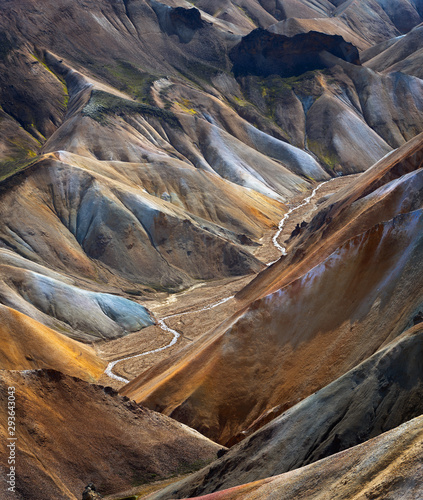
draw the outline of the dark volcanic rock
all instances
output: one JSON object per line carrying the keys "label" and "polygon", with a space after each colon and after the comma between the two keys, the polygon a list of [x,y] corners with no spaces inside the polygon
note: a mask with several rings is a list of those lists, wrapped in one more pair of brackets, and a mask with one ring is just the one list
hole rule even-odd
{"label": "dark volcanic rock", "polygon": [[101,500],[103,497],[97,490],[94,484],[93,483],[89,483],[85,488],[83,492],[82,499],[83,500]]}
{"label": "dark volcanic rock", "polygon": [[176,24],[184,26],[193,30],[201,28],[203,26],[203,22],[201,18],[201,15],[199,10],[195,8],[187,9],[181,7],[177,7],[171,11],[170,15],[170,19]]}
{"label": "dark volcanic rock", "polygon": [[151,5],[157,16],[161,28],[168,36],[177,35],[181,43],[188,43],[191,41],[197,30],[202,28],[205,24],[201,17],[200,11],[196,8],[186,9],[182,7],[178,7],[174,8],[164,5],[153,0]]}
{"label": "dark volcanic rock", "polygon": [[264,76],[275,74],[285,77],[297,76],[306,72],[328,67],[320,57],[320,53],[326,51],[348,62],[359,65],[360,61],[357,48],[344,40],[341,36],[324,34],[312,31],[289,37],[272,33],[263,29],[256,29],[242,39],[240,43],[233,48],[229,54],[233,64],[233,71],[236,77],[250,74]]}

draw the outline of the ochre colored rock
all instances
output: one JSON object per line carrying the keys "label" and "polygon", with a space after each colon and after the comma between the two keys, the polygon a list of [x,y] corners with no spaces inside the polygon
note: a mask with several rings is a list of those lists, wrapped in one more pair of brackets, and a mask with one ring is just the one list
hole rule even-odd
{"label": "ochre colored rock", "polygon": [[334,380],[378,350],[385,342],[394,338],[411,325],[421,301],[420,290],[423,278],[421,261],[423,216],[422,211],[423,174],[420,168],[422,160],[422,139],[421,135],[376,164],[342,192],[328,199],[300,237],[295,240],[288,256],[264,271],[238,294],[238,311],[227,321],[196,344],[139,377],[123,388],[123,393],[190,425],[222,444],[232,444],[250,432],[265,424],[269,413],[274,417]]}
{"label": "ochre colored rock", "polygon": [[[32,370],[24,373],[3,371],[0,375],[0,392],[2,401],[7,401],[12,387],[16,403],[16,426],[20,475],[16,485],[16,498],[23,500],[55,499],[72,500],[79,499],[86,485],[92,481],[103,496],[181,472],[194,470],[213,459],[221,447],[175,421],[147,409],[125,398],[120,397],[112,388],[88,383],[53,370]],[[8,455],[6,446],[0,449],[0,463],[6,470]],[[8,406],[3,404],[0,410],[0,416],[7,421]],[[0,438],[6,442],[7,429],[3,425],[0,429]]]}
{"label": "ochre colored rock", "polygon": [[29,370],[43,368],[51,368],[59,370],[64,373],[91,381],[97,380],[102,374],[107,364],[96,356],[94,349],[69,338],[43,325],[29,317],[13,309],[0,305],[0,364],[3,370]]}

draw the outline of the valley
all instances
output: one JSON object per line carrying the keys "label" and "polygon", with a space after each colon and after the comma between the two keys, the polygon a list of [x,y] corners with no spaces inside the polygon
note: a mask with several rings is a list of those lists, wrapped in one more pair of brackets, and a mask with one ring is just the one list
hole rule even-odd
{"label": "valley", "polygon": [[[412,500],[423,497],[422,445],[423,427],[423,258],[423,2],[419,0],[194,0],[0,0],[0,440],[1,500],[52,500],[301,499]],[[13,430],[13,458],[8,445]]]}
{"label": "valley", "polygon": [[[161,318],[158,325],[149,327],[141,332],[124,337],[124,339],[104,344],[96,344],[97,354],[104,359],[117,354],[112,350],[121,347],[124,354],[130,349],[137,349],[138,344],[152,346],[152,342],[147,339],[150,335],[156,340],[161,338],[165,341],[170,339],[169,343],[140,353],[127,355],[110,363],[104,374],[110,379],[125,383],[130,382],[121,373],[136,375],[168,356],[163,351],[169,349],[178,349],[218,326],[218,324],[235,312],[236,308],[235,294],[248,284],[251,278],[241,278],[225,283],[202,284],[198,287],[176,294],[162,302],[154,301],[144,304],[157,317]],[[287,239],[298,224],[309,221],[319,202],[355,180],[355,175],[333,179],[320,184],[305,199],[292,200],[292,205],[280,221],[277,231],[264,236],[258,251],[254,253],[260,260],[268,260],[267,266],[278,261],[278,255],[284,255],[285,249],[279,242]],[[102,376],[100,383],[119,387],[119,385]],[[215,302],[200,304],[208,297],[212,298]],[[156,331],[161,328],[161,334]]]}

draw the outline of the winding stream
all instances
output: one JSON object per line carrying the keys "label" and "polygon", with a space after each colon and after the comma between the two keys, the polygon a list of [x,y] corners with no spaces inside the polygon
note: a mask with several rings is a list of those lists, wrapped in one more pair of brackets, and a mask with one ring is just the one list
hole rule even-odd
{"label": "winding stream", "polygon": [[178,316],[182,316],[194,313],[210,310],[232,299],[235,296],[234,295],[224,298],[217,302],[203,307],[197,310],[181,312],[170,315],[158,320],[158,324],[162,330],[171,333],[173,336],[172,340],[166,345],[159,348],[123,358],[110,362],[106,368],[105,372],[109,377],[122,382],[128,383],[129,380],[113,373],[114,366],[119,362],[144,356],[165,350],[169,348],[175,344],[180,336],[180,333],[166,325],[165,320]]}
{"label": "winding stream", "polygon": [[[210,304],[199,309],[176,313],[162,318],[163,319],[158,320],[158,324],[163,331],[173,334],[172,340],[164,346],[148,351],[115,360],[109,363],[104,373],[111,378],[121,382],[128,383],[129,380],[113,373],[113,368],[119,363],[123,361],[140,357],[166,350],[175,344],[180,336],[180,333],[168,326],[165,321],[171,318],[200,312],[210,310],[234,298],[234,295],[232,295],[212,304]],[[287,255],[286,247],[281,246],[278,240],[286,222],[292,213],[310,203],[320,188],[335,179],[331,179],[322,183],[315,187],[310,195],[304,199],[302,203],[292,208],[286,213],[278,224],[278,228],[275,234],[272,238],[273,245],[280,251],[282,255]],[[278,259],[267,264],[269,266],[277,261]]]}
{"label": "winding stream", "polygon": [[[279,223],[277,232],[275,234],[272,239],[274,246],[280,251],[283,256],[287,255],[286,248],[279,244],[278,239],[289,216],[295,211],[310,203],[316,194],[319,189],[324,185],[336,179],[330,179],[329,181],[325,181],[314,188],[312,192],[309,196],[304,199],[302,203],[290,209],[284,216]],[[278,261],[278,259],[274,261],[267,264],[268,266]]]}

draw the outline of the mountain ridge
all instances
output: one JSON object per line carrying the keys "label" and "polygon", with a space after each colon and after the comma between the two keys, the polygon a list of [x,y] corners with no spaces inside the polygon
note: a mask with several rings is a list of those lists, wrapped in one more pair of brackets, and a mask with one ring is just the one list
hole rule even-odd
{"label": "mountain ridge", "polygon": [[[182,498],[198,495],[214,498],[382,497],[411,499],[420,492],[421,460],[421,376],[423,172],[423,86],[421,63],[422,0],[211,0],[59,0],[0,2],[0,334],[0,392],[6,401],[8,387],[15,386],[19,468],[16,479],[17,498],[36,500],[48,498],[79,499],[96,490],[107,499]],[[7,440],[7,409],[4,404],[0,435]],[[0,459],[7,472],[7,452],[1,451]]]}

